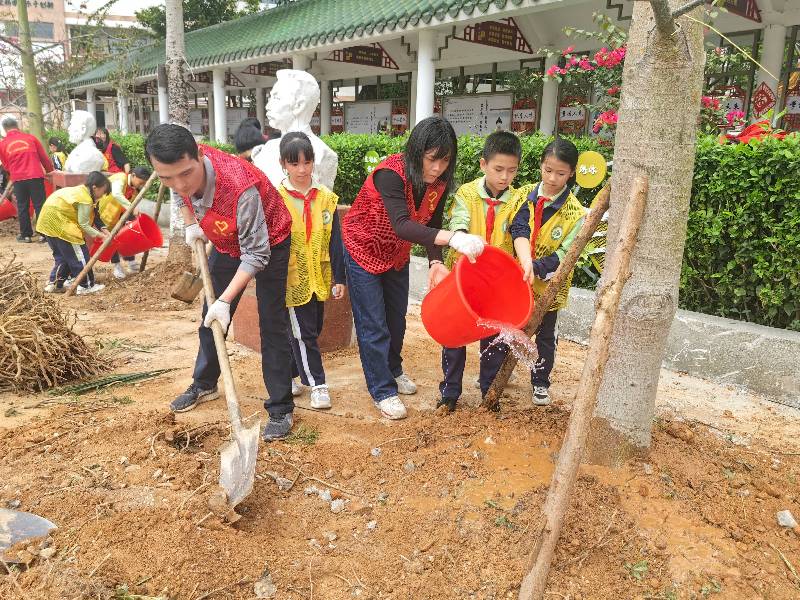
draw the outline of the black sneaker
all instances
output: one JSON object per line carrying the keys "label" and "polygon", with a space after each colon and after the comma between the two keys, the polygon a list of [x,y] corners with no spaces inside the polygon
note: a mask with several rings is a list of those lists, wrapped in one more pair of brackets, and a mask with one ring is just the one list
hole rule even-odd
{"label": "black sneaker", "polygon": [[213,400],[219,397],[218,387],[216,386],[209,390],[202,389],[193,382],[185,392],[172,401],[170,405],[170,410],[175,413],[185,412],[193,409],[200,403],[207,401]]}
{"label": "black sneaker", "polygon": [[271,417],[264,429],[262,437],[265,442],[269,442],[285,438],[289,433],[293,425],[293,414],[286,414],[288,415]]}
{"label": "black sneaker", "polygon": [[450,413],[454,412],[456,407],[457,402],[458,398],[441,398],[437,401],[436,410],[443,406],[447,407],[447,412]]}
{"label": "black sneaker", "polygon": [[18,235],[16,236],[16,240],[17,242],[26,243],[32,243],[32,239],[28,236]]}

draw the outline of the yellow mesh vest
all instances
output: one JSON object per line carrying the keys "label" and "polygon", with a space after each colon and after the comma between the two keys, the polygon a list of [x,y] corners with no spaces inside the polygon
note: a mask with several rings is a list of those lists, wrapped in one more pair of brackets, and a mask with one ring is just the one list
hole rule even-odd
{"label": "yellow mesh vest", "polygon": [[62,188],[56,191],[48,197],[43,206],[38,217],[36,227],[37,232],[47,236],[61,239],[70,243],[79,244],[85,244],[83,233],[78,225],[77,204],[84,204],[93,205],[93,201],[88,189],[84,184],[79,186]]}
{"label": "yellow mesh vest", "polygon": [[330,295],[332,276],[329,249],[334,214],[338,203],[338,196],[324,186],[319,187],[315,200],[311,203],[312,217],[311,239],[306,243],[306,231],[302,213],[296,209],[293,199],[282,185],[278,189],[292,217],[291,243],[288,272],[286,301],[288,307],[304,305],[311,300],[314,293],[320,301],[325,301]]}
{"label": "yellow mesh vest", "polygon": [[[495,207],[495,219],[494,226],[491,236],[491,245],[499,248],[513,256],[513,242],[510,232],[511,221],[525,197],[518,197],[514,189],[511,185],[508,189],[509,196],[507,201]],[[482,240],[486,238],[486,216],[484,210],[485,200],[480,196],[479,185],[482,177],[461,186],[455,194],[464,200],[469,211],[470,222],[469,233],[480,236]],[[460,255],[452,249],[447,256],[446,265],[450,270]]]}
{"label": "yellow mesh vest", "polygon": [[[570,233],[573,228],[586,214],[586,210],[580,203],[574,195],[570,193],[561,208],[546,222],[542,224],[535,245],[535,259],[553,254],[560,246],[563,239]],[[569,290],[574,273],[574,269],[568,276],[548,311],[560,310],[567,305]],[[539,298],[546,288],[548,283],[535,277],[533,285],[535,300]],[[518,196],[526,201],[529,194],[535,190],[538,184],[529,184],[517,190]],[[535,214],[535,202],[530,202],[530,227],[533,235]],[[518,202],[518,206],[522,207],[522,202]]]}
{"label": "yellow mesh vest", "polygon": [[[116,224],[121,216],[125,211],[121,204],[111,194],[107,194],[98,201],[98,213],[101,220],[107,228],[112,229]],[[128,183],[128,175],[123,172],[112,174],[108,179],[112,184],[117,181],[122,181],[122,186],[123,194],[127,191]]]}

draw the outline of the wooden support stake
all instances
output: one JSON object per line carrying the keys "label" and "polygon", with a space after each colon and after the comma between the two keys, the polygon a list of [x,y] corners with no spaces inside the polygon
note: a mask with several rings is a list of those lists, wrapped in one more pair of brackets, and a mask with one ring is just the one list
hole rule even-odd
{"label": "wooden support stake", "polygon": [[596,314],[590,335],[588,352],[577,391],[564,441],[558,454],[558,458],[540,520],[541,527],[533,532],[537,534],[530,560],[531,568],[523,580],[519,595],[519,600],[542,600],[556,545],[564,522],[584,451],[600,385],[608,358],[614,323],[624,286],[630,275],[629,267],[632,252],[636,244],[639,228],[643,218],[648,189],[647,177],[641,176],[634,181],[631,198],[628,203],[613,252],[607,256],[605,268],[596,294]]}
{"label": "wooden support stake", "polygon": [[155,171],[147,181],[142,189],[131,203],[129,207],[121,216],[109,235],[100,247],[90,259],[79,274],[74,280],[71,286],[66,290],[65,295],[69,296],[74,294],[78,286],[83,280],[105,250],[110,245],[114,238],[126,223],[127,219],[133,212],[140,202],[156,177]]}
{"label": "wooden support stake", "polygon": [[[574,268],[586,245],[591,239],[609,206],[610,184],[610,179],[599,193],[590,214],[585,218],[582,226],[568,251],[542,295],[536,302],[534,310],[530,320],[523,330],[528,337],[533,337],[565,281]],[[510,352],[506,358],[482,402],[483,407],[493,409],[498,406],[499,400],[517,363],[517,358]]]}
{"label": "wooden support stake", "polygon": [[[162,184],[160,184],[157,199],[154,215],[154,220],[157,226],[164,197],[168,188]],[[142,272],[145,270],[147,262],[149,255],[149,249],[143,255],[140,263],[140,267],[139,271]]]}

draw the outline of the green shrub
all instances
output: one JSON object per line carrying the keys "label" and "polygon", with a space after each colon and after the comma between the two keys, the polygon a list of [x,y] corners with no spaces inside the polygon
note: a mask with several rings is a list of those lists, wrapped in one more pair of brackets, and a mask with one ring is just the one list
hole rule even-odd
{"label": "green shrub", "polygon": [[684,261],[681,276],[680,304],[682,308],[783,328],[800,330],[800,208],[800,136],[792,135],[781,141],[772,138],[759,142],[721,145],[711,136],[701,138],[698,143]]}
{"label": "green shrub", "polygon": [[[800,270],[797,266],[800,251],[800,138],[797,134],[780,141],[773,139],[747,144],[720,145],[713,136],[700,136],[698,143],[680,291],[680,307],[696,311],[800,331]],[[393,138],[381,135],[345,134],[325,135],[324,140],[339,156],[339,168],[335,188],[343,204],[351,204],[366,178],[364,155],[374,149],[381,157],[403,150],[406,138]],[[474,136],[462,136],[459,140],[456,185],[479,177],[479,161],[484,139]],[[523,158],[515,185],[537,181],[539,157],[550,138],[540,135],[522,136]],[[133,165],[144,164],[144,137],[138,134],[113,135]],[[590,138],[572,138],[579,150],[597,150],[609,159],[612,151]],[[574,284],[589,288],[594,286],[593,276],[578,268]],[[580,190],[577,197],[588,206],[596,191]],[[233,152],[232,145],[204,142],[227,152]],[[47,137],[55,135],[66,141],[66,132],[48,130]],[[424,249],[416,246],[413,253],[424,256]]]}

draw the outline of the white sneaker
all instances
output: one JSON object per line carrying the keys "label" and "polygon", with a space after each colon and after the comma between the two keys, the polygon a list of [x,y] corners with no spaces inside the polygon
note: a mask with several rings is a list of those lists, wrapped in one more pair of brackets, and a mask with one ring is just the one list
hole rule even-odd
{"label": "white sneaker", "polygon": [[135,260],[131,260],[133,261],[126,261],[126,265],[128,270],[130,274],[135,274],[140,272],[139,265]]}
{"label": "white sneaker", "polygon": [[50,282],[45,286],[43,291],[46,293],[55,293],[56,289],[56,284],[52,282]]}
{"label": "white sneaker", "polygon": [[97,283],[90,287],[91,288],[86,288],[79,286],[76,292],[77,295],[82,295],[94,293],[98,292],[104,289],[106,285]]}
{"label": "white sneaker", "polygon": [[532,399],[535,406],[546,406],[550,404],[551,400],[549,393],[548,388],[543,386],[534,386]]}
{"label": "white sneaker", "polygon": [[417,391],[417,386],[406,374],[402,374],[395,379],[398,389],[398,393],[404,395],[414,395]]}
{"label": "white sneaker", "polygon": [[327,409],[331,408],[331,401],[327,385],[322,385],[312,387],[310,405],[312,409]]}
{"label": "white sneaker", "polygon": [[478,378],[476,378],[474,382],[474,388],[476,389],[480,389],[480,379]]}
{"label": "white sneaker", "polygon": [[295,379],[292,379],[291,384],[291,390],[292,396],[296,397],[302,395],[304,386],[296,381]]}
{"label": "white sneaker", "polygon": [[407,414],[406,408],[405,406],[398,396],[392,396],[377,403],[377,407],[385,418],[394,420],[406,418]]}
{"label": "white sneaker", "polygon": [[121,263],[116,263],[113,270],[113,277],[121,280],[126,278],[126,274],[123,268],[122,267]]}

